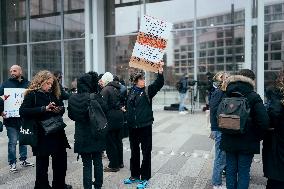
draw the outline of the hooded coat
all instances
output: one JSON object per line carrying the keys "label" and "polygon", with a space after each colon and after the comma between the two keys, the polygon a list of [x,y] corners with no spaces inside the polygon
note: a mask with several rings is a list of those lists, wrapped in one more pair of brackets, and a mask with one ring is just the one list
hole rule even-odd
{"label": "hooded coat", "polygon": [[279,89],[275,87],[272,87],[268,89],[266,94],[268,103],[268,112],[270,119],[270,127],[273,128],[266,133],[263,142],[263,149],[262,153],[263,161],[263,166],[264,176],[270,179],[276,180],[284,182],[284,107],[281,101],[283,99],[283,95]]}
{"label": "hooded coat", "polygon": [[263,132],[268,129],[269,125],[269,118],[261,98],[254,90],[255,85],[253,80],[247,77],[239,75],[235,75],[228,78],[227,83],[225,95],[228,97],[232,97],[236,92],[240,93],[246,97],[250,106],[251,110],[250,111],[250,115],[251,121],[248,122],[248,128],[245,134],[234,134],[236,135],[222,133],[221,145],[220,148],[225,151],[235,153],[256,154],[260,154],[260,141],[262,138]]}
{"label": "hooded coat", "polygon": [[[93,93],[97,91],[97,84],[96,86],[97,81],[93,81],[93,80],[90,74],[84,74],[80,79],[79,77],[77,85],[78,89],[78,94],[72,94],[68,101],[68,115],[70,119],[75,120],[74,151],[76,153],[82,154],[83,153],[101,152],[101,151],[105,150],[105,140],[94,136],[91,131],[91,125],[89,121],[88,112],[88,108],[90,97],[90,93]],[[95,94],[95,98],[101,105],[103,110],[106,111],[106,105],[102,98],[100,94]]]}
{"label": "hooded coat", "polygon": [[102,89],[101,94],[107,104],[107,114],[108,126],[110,130],[114,129],[118,129],[122,128],[124,121],[124,117],[123,112],[121,109],[122,105],[123,107],[123,102],[121,101],[120,90],[120,86],[119,82],[115,81],[111,81],[113,82],[110,82]]}

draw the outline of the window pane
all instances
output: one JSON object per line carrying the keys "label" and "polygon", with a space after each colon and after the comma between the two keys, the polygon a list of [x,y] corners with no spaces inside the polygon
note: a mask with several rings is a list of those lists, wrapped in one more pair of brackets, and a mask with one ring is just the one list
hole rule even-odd
{"label": "window pane", "polygon": [[31,3],[31,8],[30,12],[31,16],[30,25],[30,31],[31,29],[30,35],[31,41],[43,41],[60,39],[61,20],[60,13],[60,5],[59,0],[55,1],[56,0],[46,0],[42,1],[36,0],[32,0]]}
{"label": "window pane", "polygon": [[81,13],[65,14],[64,17],[64,38],[84,38],[85,34],[84,14],[83,12]]}
{"label": "window pane", "polygon": [[73,10],[84,9],[84,0],[64,0],[64,11]]}
{"label": "window pane", "polygon": [[27,35],[26,30],[26,12],[25,14],[26,9],[25,4],[25,0],[20,1],[14,0],[2,0],[1,3],[2,8],[0,12],[1,23],[0,24],[2,25],[0,28],[1,28],[0,35],[2,35],[2,43],[5,44],[10,44],[21,43],[26,42]]}
{"label": "window pane", "polygon": [[6,47],[0,48],[1,51],[3,48],[3,63],[2,61],[3,70],[2,75],[3,73],[3,78],[4,80],[8,79],[9,75],[9,70],[11,66],[16,64],[21,66],[23,70],[23,74],[26,79],[28,74],[27,69],[27,50],[26,45],[22,45],[24,46],[16,46]]}
{"label": "window pane", "polygon": [[84,40],[79,40],[77,41],[71,41],[65,42],[65,49],[64,47],[65,53],[65,64],[64,68],[65,70],[64,77],[65,87],[70,88],[68,89],[72,88],[72,82],[76,80],[80,75],[81,74],[85,72],[85,44]]}
{"label": "window pane", "polygon": [[31,46],[32,52],[32,63],[31,68],[32,68],[31,72],[33,76],[34,75],[41,70],[48,70],[53,72],[56,71],[61,70],[61,60],[60,43],[47,43],[45,44],[36,44]]}

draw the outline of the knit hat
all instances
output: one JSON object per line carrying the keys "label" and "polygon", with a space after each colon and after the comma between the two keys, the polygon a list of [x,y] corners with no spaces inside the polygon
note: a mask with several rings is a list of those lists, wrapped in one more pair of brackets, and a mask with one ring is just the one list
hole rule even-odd
{"label": "knit hat", "polygon": [[133,84],[138,81],[139,78],[141,78],[145,77],[145,75],[143,71],[141,70],[140,70],[133,72],[130,76],[130,80]]}
{"label": "knit hat", "polygon": [[108,83],[113,81],[113,76],[110,72],[106,72],[102,77],[101,79],[103,83],[104,87],[108,84]]}

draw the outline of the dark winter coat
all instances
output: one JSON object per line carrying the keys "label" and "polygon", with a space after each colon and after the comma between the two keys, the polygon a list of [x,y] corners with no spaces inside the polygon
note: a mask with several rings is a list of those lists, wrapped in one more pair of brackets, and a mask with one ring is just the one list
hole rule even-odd
{"label": "dark winter coat", "polygon": [[[38,121],[45,120],[53,116],[63,115],[65,110],[64,111],[63,103],[55,97],[52,93],[48,93],[41,91],[35,91],[27,94],[24,98],[24,100],[20,108],[20,114],[23,119],[34,119]],[[61,130],[55,133],[50,134],[45,136],[42,126],[38,123],[38,142],[37,146],[33,148],[34,155],[49,155],[52,153],[65,148],[70,148],[67,139],[64,129]],[[56,106],[61,106],[63,107],[60,113],[48,112],[44,108],[51,102],[55,102]]]}
{"label": "dark winter coat", "polygon": [[188,79],[185,77],[183,77],[180,79],[181,87],[179,91],[179,93],[186,93],[188,89]]}
{"label": "dark winter coat", "polygon": [[218,88],[215,88],[215,89],[212,94],[209,103],[210,115],[211,131],[216,131],[220,130],[218,129],[217,116],[217,112],[218,106],[222,100],[223,96],[224,96],[224,92]]}
{"label": "dark winter coat", "polygon": [[114,129],[118,129],[122,128],[124,121],[123,110],[122,112],[121,108],[123,105],[121,100],[120,89],[120,85],[117,81],[113,81],[109,83],[102,89],[101,94],[106,102],[107,104],[107,114],[108,126],[110,130]]}
{"label": "dark winter coat", "polygon": [[70,96],[70,94],[65,91],[61,83],[59,83],[61,94],[60,99],[63,100],[68,100]]}
{"label": "dark winter coat", "polygon": [[[89,121],[88,108],[90,97],[90,93],[97,90],[95,86],[93,86],[94,82],[89,74],[85,74],[79,79],[77,84],[78,88],[78,94],[72,94],[68,101],[68,111],[74,110],[72,112],[68,112],[69,117],[72,114],[73,116],[69,118],[76,120],[82,120],[80,121],[75,121],[74,152],[80,154],[85,153],[100,152],[105,150],[105,140],[99,139],[92,134],[91,130],[91,125]],[[106,113],[106,104],[100,94],[95,95],[95,99],[99,102],[102,108]]]}
{"label": "dark winter coat", "polygon": [[4,101],[1,97],[0,99],[0,112],[1,114],[4,110]]}
{"label": "dark winter coat", "polygon": [[[13,78],[9,78],[7,81],[3,82],[0,88],[0,96],[4,95],[4,88],[27,88],[29,84],[29,81],[23,77],[22,78],[21,82],[18,80]],[[14,118],[10,118],[4,119],[4,123],[3,124],[7,127],[13,127],[19,129],[22,123],[22,119],[20,118],[16,117]]]}
{"label": "dark winter coat", "polygon": [[283,98],[283,94],[276,87],[272,87],[267,90],[268,112],[270,119],[270,125],[271,129],[265,135],[263,142],[263,149],[262,153],[263,165],[264,176],[268,178],[284,182],[284,107],[280,100],[284,99]]}
{"label": "dark winter coat", "polygon": [[[68,111],[75,111],[73,112],[68,112],[68,115],[72,114],[73,116],[69,118],[76,120],[82,120],[80,121],[75,121],[75,131],[74,140],[75,138],[74,145],[74,152],[80,154],[85,153],[100,152],[104,150],[105,150],[105,140],[100,139],[94,136],[92,132],[90,131],[92,130],[91,125],[89,121],[88,111],[88,107],[90,98],[90,93],[81,93],[77,94],[72,94],[68,101]],[[95,95],[95,99],[100,103],[104,111],[106,111],[106,105],[102,98],[100,94],[96,94],[98,95]]]}
{"label": "dark winter coat", "polygon": [[141,89],[137,89],[137,87],[133,86],[128,95],[127,106],[127,122],[129,126],[130,127],[135,128],[139,128],[148,126],[152,124],[154,120],[152,108],[152,99],[163,86],[164,84],[164,78],[162,74],[158,74],[156,79],[153,83],[148,86],[146,91],[145,92],[145,88]]}
{"label": "dark winter coat", "polygon": [[254,81],[247,77],[236,75],[228,78],[228,84],[226,88],[226,96],[230,97],[234,96],[234,92],[238,92],[244,95],[248,100],[251,109],[250,114],[251,121],[249,121],[248,128],[246,133],[237,135],[238,134],[232,135],[223,133],[221,141],[221,149],[225,151],[231,152],[253,154],[260,154],[260,141],[262,137],[263,132],[268,129],[269,125],[269,118],[264,106],[261,98],[254,90]]}

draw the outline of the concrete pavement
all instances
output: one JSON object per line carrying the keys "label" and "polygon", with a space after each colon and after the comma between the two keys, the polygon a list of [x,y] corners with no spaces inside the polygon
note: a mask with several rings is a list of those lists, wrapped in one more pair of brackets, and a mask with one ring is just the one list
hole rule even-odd
{"label": "concrete pavement", "polygon": [[[193,114],[180,115],[176,112],[169,112],[158,110],[154,112],[155,120],[153,130],[152,174],[149,187],[151,189],[207,189],[212,188],[211,184],[212,164],[214,153],[213,141],[208,138],[209,130],[206,126],[206,122],[205,113],[201,112],[197,112]],[[0,135],[0,189],[29,189],[33,188],[35,177],[35,168],[22,168],[18,166],[19,170],[18,173],[10,173],[7,161],[7,142],[6,129]],[[130,176],[129,166],[130,152],[129,143],[128,139],[124,139],[124,161],[125,167],[116,173],[104,173],[104,189],[134,189],[136,185],[123,185],[122,180]],[[81,160],[77,161],[77,154],[74,154],[72,149],[68,151],[68,168],[66,182],[71,185],[76,189],[83,189],[82,182],[82,164]],[[262,172],[261,155],[256,155],[252,164],[250,189],[263,189],[266,181],[262,176]],[[74,122],[65,117],[67,125],[66,132],[69,142],[73,147],[74,137]],[[50,163],[49,180],[52,181],[52,172]],[[35,158],[31,156],[31,151],[28,161],[35,162]],[[104,165],[107,165],[107,159],[104,159]]]}

